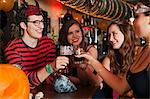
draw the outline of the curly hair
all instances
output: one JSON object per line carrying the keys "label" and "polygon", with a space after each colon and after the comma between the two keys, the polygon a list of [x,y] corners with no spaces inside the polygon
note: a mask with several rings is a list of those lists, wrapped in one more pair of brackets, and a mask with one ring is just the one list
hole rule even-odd
{"label": "curly hair", "polygon": [[120,28],[120,30],[124,35],[125,39],[124,37],[124,41],[120,49],[114,50],[111,45],[112,44],[108,44],[110,45],[109,57],[111,57],[111,69],[112,69],[114,73],[118,74],[119,73],[125,73],[128,69],[132,63],[133,62],[133,58],[135,53],[135,41],[134,43],[135,37],[132,25],[131,26],[127,20],[122,20],[124,21],[119,21],[113,22],[109,25],[108,30],[110,26],[115,24],[116,25]]}

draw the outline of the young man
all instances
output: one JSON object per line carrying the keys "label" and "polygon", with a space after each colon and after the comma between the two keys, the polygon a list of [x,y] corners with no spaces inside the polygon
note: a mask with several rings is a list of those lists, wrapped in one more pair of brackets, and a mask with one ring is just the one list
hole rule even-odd
{"label": "young man", "polygon": [[54,43],[52,39],[51,39],[46,36],[42,36],[42,32],[44,27],[44,21],[41,10],[40,9],[38,6],[31,5],[27,5],[19,9],[19,14],[17,19],[21,29],[23,30],[23,33],[21,37],[19,38],[14,39],[7,47],[5,50],[5,53],[6,59],[10,64],[14,64],[17,66],[21,66],[21,69],[27,74],[30,84],[30,88],[34,88],[44,81],[45,80],[49,83],[51,83],[52,85],[53,77],[54,77],[53,72],[65,67],[68,63],[68,58],[64,57],[57,57],[56,59],[56,48]]}

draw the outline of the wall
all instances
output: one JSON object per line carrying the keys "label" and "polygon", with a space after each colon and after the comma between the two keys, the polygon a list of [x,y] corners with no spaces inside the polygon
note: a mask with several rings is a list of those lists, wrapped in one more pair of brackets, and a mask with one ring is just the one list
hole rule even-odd
{"label": "wall", "polygon": [[59,29],[59,18],[61,15],[66,13],[66,12],[62,6],[63,5],[58,4],[58,1],[57,4],[55,0],[55,3],[51,2],[44,2],[41,0],[39,1],[38,1],[40,5],[40,7],[44,10],[48,12],[48,15],[51,20],[51,25],[50,23],[51,28],[51,32],[53,29],[54,31],[53,30],[54,34],[58,35]]}

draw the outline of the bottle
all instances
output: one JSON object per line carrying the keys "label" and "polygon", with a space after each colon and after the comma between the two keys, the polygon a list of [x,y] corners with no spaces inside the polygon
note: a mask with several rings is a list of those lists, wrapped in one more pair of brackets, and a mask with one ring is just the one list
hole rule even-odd
{"label": "bottle", "polygon": [[91,30],[89,30],[88,33],[88,43],[89,45],[93,43],[92,42]]}
{"label": "bottle", "polygon": [[97,33],[98,29],[96,28],[94,28],[90,31],[92,31],[92,37],[91,35],[92,40],[91,45],[92,45],[97,49],[98,44]]}
{"label": "bottle", "polygon": [[94,18],[92,17],[90,17],[90,23],[91,27],[95,28],[94,27]]}
{"label": "bottle", "polygon": [[98,48],[98,29],[96,28],[94,28],[94,44],[93,44],[96,49]]}
{"label": "bottle", "polygon": [[84,16],[85,15],[83,15],[80,23],[83,28],[84,26],[84,21],[85,23]]}
{"label": "bottle", "polygon": [[88,26],[88,22],[89,20],[86,14],[84,14],[83,18],[84,16],[84,25],[85,27]]}

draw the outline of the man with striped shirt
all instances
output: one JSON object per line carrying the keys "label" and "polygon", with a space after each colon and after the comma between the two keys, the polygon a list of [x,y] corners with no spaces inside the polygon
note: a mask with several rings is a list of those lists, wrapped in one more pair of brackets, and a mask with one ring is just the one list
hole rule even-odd
{"label": "man with striped shirt", "polygon": [[24,6],[21,8],[20,8],[17,19],[19,21],[19,25],[20,27],[23,31],[23,35],[20,37],[15,39],[9,44],[5,50],[5,54],[7,61],[11,64],[15,64],[15,66],[21,66],[21,69],[27,74],[30,84],[30,88],[33,89],[44,81],[45,81],[52,84],[53,82],[54,74],[53,72],[63,68],[68,64],[69,60],[67,57],[61,56],[60,56],[56,58],[56,47],[52,39],[51,39],[46,36],[42,36],[42,34],[44,26],[44,21],[42,13],[39,7],[34,5],[30,5],[24,4],[26,6]]}

